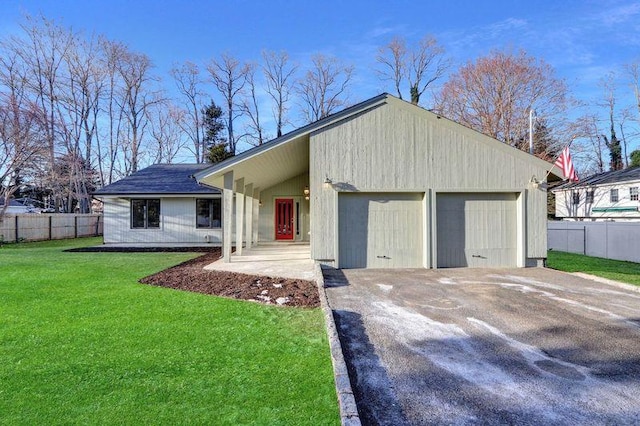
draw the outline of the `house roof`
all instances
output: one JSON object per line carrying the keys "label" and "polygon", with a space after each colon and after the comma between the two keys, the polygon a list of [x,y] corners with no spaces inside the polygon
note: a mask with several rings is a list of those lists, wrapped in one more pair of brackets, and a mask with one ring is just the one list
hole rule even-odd
{"label": "house roof", "polygon": [[116,195],[175,194],[219,194],[219,190],[197,182],[193,176],[198,172],[209,167],[211,164],[157,164],[148,167],[102,188],[93,194],[97,196]]}
{"label": "house roof", "polygon": [[[435,114],[427,110],[399,99],[387,93],[383,93],[377,96],[357,104],[290,132],[280,137],[202,170],[194,175],[197,180],[219,188],[223,188],[224,174],[229,171],[234,171],[234,178],[244,178],[245,183],[251,183],[264,189],[309,170],[309,135],[331,125],[386,104],[393,104],[401,107],[414,109],[421,114]],[[550,163],[487,136],[483,135],[486,139],[496,143],[500,149],[508,150],[511,154],[536,163],[550,171],[552,175],[562,177],[561,172]],[[466,127],[442,117],[454,125]]]}
{"label": "house roof", "polygon": [[[14,199],[10,199],[9,202],[9,207],[26,207],[25,205],[19,202]],[[0,197],[0,206],[4,206],[5,202],[4,198],[2,197]]]}
{"label": "house roof", "polygon": [[578,182],[568,182],[555,188],[555,190],[562,190],[594,186],[619,183],[629,181],[636,181],[640,180],[640,166],[619,170],[595,174]]}

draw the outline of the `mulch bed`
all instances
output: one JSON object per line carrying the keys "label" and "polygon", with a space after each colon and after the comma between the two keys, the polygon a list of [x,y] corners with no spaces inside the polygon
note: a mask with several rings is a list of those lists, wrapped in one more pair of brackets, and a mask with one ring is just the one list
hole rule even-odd
{"label": "mulch bed", "polygon": [[140,283],[163,287],[251,301],[267,304],[301,307],[316,307],[320,306],[318,290],[314,282],[303,280],[251,275],[222,271],[210,271],[202,268],[220,258],[220,249],[214,251],[144,278],[140,280]]}

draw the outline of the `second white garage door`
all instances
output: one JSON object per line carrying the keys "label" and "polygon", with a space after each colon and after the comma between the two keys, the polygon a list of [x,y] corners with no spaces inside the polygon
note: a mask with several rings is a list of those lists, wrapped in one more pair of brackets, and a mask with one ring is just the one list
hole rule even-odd
{"label": "second white garage door", "polygon": [[339,267],[344,268],[416,268],[423,267],[423,205],[424,193],[340,193],[338,201],[339,209]]}
{"label": "second white garage door", "polygon": [[437,267],[515,267],[517,262],[517,206],[515,193],[438,193],[436,199],[437,221]]}

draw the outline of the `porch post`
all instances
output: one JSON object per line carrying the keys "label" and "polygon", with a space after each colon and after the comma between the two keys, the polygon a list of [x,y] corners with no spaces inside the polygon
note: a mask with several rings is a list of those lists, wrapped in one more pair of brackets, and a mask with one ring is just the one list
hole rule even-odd
{"label": "porch post", "polygon": [[243,247],[244,213],[244,206],[245,202],[244,191],[244,178],[236,180],[236,255],[242,255]]}
{"label": "porch post", "polygon": [[253,234],[252,238],[255,245],[258,245],[259,233],[259,218],[260,188],[254,188],[253,195],[253,208],[252,215],[253,227],[252,225]]}
{"label": "porch post", "polygon": [[246,202],[245,211],[246,209],[244,220],[245,218],[246,238],[246,248],[249,249],[252,247],[252,243],[253,233],[252,229],[253,207],[253,185],[251,183],[245,186],[245,190]]}
{"label": "porch post", "polygon": [[231,258],[232,234],[232,229],[233,225],[232,221],[233,211],[233,170],[224,174],[223,203],[223,262],[230,262]]}

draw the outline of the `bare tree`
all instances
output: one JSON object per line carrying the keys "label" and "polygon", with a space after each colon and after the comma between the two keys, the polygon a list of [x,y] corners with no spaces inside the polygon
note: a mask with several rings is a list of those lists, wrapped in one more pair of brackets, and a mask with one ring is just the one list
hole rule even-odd
{"label": "bare tree", "polygon": [[123,101],[119,100],[121,83],[120,85],[119,63],[128,49],[121,43],[111,41],[103,38],[100,43],[103,54],[102,60],[100,64],[106,75],[106,86],[104,91],[105,103],[103,109],[106,114],[106,125],[105,138],[108,145],[104,146],[102,142],[102,136],[100,132],[96,133],[97,139],[96,147],[99,160],[99,166],[100,180],[103,185],[112,183],[116,178],[117,171],[116,168],[120,154],[119,136],[121,127],[124,119],[124,112],[120,105],[124,105]]}
{"label": "bare tree", "polygon": [[144,154],[143,148],[144,133],[148,123],[148,117],[147,110],[156,103],[161,102],[162,98],[158,91],[152,91],[150,85],[158,80],[151,73],[152,64],[147,55],[126,51],[118,63],[118,70],[123,85],[122,89],[121,106],[126,123],[125,132],[120,135],[120,141],[123,151],[126,174],[136,173]]}
{"label": "bare tree", "polygon": [[197,65],[188,61],[181,66],[170,70],[183,100],[184,114],[180,114],[181,118],[180,122],[184,132],[191,141],[193,146],[190,150],[193,154],[197,163],[202,163],[206,161],[206,150],[202,135],[202,123],[200,112],[204,105],[203,101],[204,93],[201,87],[203,82],[200,76],[200,71]]}
{"label": "bare tree", "polygon": [[391,81],[399,98],[403,100],[402,93],[404,81],[408,82],[408,90],[412,104],[419,104],[421,97],[430,85],[442,77],[450,66],[450,62],[444,55],[444,49],[433,36],[427,35],[419,41],[417,46],[410,51],[404,38],[396,37],[388,44],[380,48],[376,60],[381,66],[377,73],[383,81]]}
{"label": "bare tree", "polygon": [[262,69],[266,80],[266,90],[273,102],[272,112],[276,123],[276,136],[279,137],[283,135],[283,128],[288,122],[286,115],[289,109],[288,105],[290,101],[291,94],[294,83],[294,77],[298,66],[289,64],[289,57],[287,53],[283,51],[279,53],[272,51],[263,51],[262,55],[264,62]]}
{"label": "bare tree", "polygon": [[9,201],[12,196],[19,188],[19,183],[17,176],[25,171],[32,172],[36,169],[40,159],[46,154],[46,147],[40,143],[41,133],[42,114],[36,105],[29,100],[26,91],[26,72],[15,53],[10,56],[0,56],[0,199],[4,201],[3,206],[0,210],[0,223],[3,218],[9,205]]}
{"label": "bare tree", "polygon": [[615,115],[616,97],[615,74],[612,72],[601,79],[599,84],[602,88],[604,92],[604,101],[598,105],[607,107],[609,122],[609,132],[610,136],[602,135],[605,144],[609,150],[611,162],[610,163],[611,170],[620,170],[624,167],[623,162],[621,145],[615,131]]}
{"label": "bare tree", "polygon": [[312,56],[312,66],[298,83],[297,91],[301,98],[301,106],[302,112],[307,122],[312,122],[326,117],[347,104],[346,92],[353,74],[354,66],[345,66],[336,57],[330,57],[320,54]]}
{"label": "bare tree", "polygon": [[563,125],[569,102],[568,91],[564,81],[555,77],[553,68],[542,60],[535,59],[521,50],[517,54],[495,51],[463,66],[445,83],[439,95],[436,108],[441,114],[481,132],[524,150],[527,150],[528,117],[530,109],[534,108],[539,116],[544,117],[550,130],[557,133]]}
{"label": "bare tree", "polygon": [[49,185],[53,194],[55,211],[59,211],[62,205],[62,196],[60,183],[56,171],[55,165],[57,154],[57,137],[61,120],[57,103],[60,95],[61,83],[66,71],[64,59],[72,45],[74,37],[73,33],[42,17],[26,17],[21,27],[26,37],[23,39],[11,38],[9,48],[19,54],[28,71],[29,88],[42,114],[43,119],[42,126],[47,147],[47,165]]}
{"label": "bare tree", "polygon": [[226,104],[227,126],[228,138],[227,142],[229,151],[232,155],[235,155],[237,146],[237,140],[234,134],[234,122],[241,113],[241,103],[240,98],[247,79],[250,68],[248,64],[242,63],[237,59],[227,53],[223,53],[219,59],[213,59],[207,67],[216,88],[225,100]]}
{"label": "bare tree", "polygon": [[152,161],[156,164],[163,163],[171,164],[182,150],[187,142],[184,139],[184,134],[182,122],[191,119],[185,117],[186,111],[166,102],[156,104],[153,108],[148,111],[150,123],[150,137],[155,146],[155,155]]}
{"label": "bare tree", "polygon": [[246,133],[236,139],[246,138],[249,142],[249,144],[256,146],[262,145],[265,139],[265,133],[260,120],[260,111],[256,91],[255,75],[256,67],[255,65],[250,65],[246,78],[247,88],[248,92],[242,101],[241,108],[242,113],[247,117],[246,129]]}

